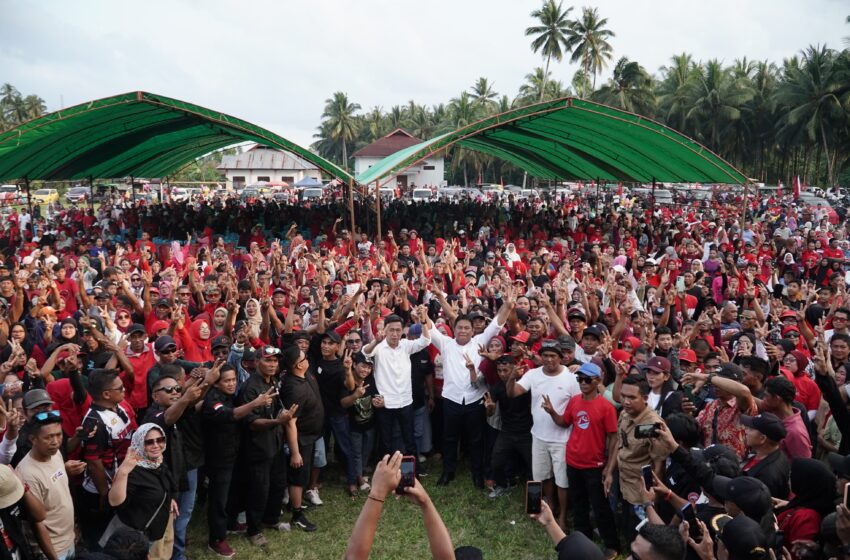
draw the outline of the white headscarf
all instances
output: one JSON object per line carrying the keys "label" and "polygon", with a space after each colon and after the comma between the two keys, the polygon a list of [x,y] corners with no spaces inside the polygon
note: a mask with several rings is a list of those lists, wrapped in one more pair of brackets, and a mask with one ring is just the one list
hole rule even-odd
{"label": "white headscarf", "polygon": [[[162,465],[163,457],[162,453],[158,458],[152,460],[146,453],[144,440],[149,431],[154,430],[161,432],[165,438],[164,430],[158,425],[153,423],[145,423],[139,427],[132,437],[130,448],[136,451],[140,458],[136,466],[148,469],[155,469]],[[163,454],[165,449],[165,445],[162,446]]]}

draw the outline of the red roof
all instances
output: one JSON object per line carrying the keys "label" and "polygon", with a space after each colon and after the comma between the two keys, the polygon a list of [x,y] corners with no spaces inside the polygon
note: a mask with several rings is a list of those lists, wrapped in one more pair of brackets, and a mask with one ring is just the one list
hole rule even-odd
{"label": "red roof", "polygon": [[385,157],[411,146],[421,142],[422,141],[403,130],[399,128],[370,144],[358,150],[352,154],[352,157]]}

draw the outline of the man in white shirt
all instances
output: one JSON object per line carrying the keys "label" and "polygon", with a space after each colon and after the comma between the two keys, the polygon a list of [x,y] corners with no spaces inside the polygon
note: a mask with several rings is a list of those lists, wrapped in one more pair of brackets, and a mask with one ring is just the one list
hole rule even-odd
{"label": "man in white shirt", "polygon": [[514,377],[508,380],[506,389],[509,397],[517,397],[531,390],[532,396],[531,408],[533,423],[531,431],[532,437],[532,479],[543,481],[543,490],[549,504],[555,505],[555,487],[557,487],[557,496],[560,506],[558,521],[562,528],[566,526],[566,510],[568,487],[566,457],[566,446],[572,427],[563,428],[553,420],[552,415],[562,416],[570,399],[575,395],[581,395],[581,390],[575,375],[565,366],[561,364],[563,351],[558,341],[548,340],[541,345],[539,354],[543,363],[541,367],[530,370],[518,380]]}
{"label": "man in white shirt", "polygon": [[428,315],[423,305],[417,310],[422,326],[422,335],[414,340],[403,338],[403,320],[398,315],[389,315],[384,320],[384,327],[378,331],[374,340],[362,349],[363,354],[374,360],[374,377],[378,393],[376,397],[383,403],[377,409],[376,417],[383,441],[389,448],[390,453],[394,452],[393,432],[394,426],[398,423],[404,446],[403,454],[418,457],[414,436],[414,416],[411,363],[410,356],[430,345],[431,341],[427,322],[422,319]]}
{"label": "man in white shirt", "polygon": [[478,368],[483,358],[479,353],[479,349],[486,346],[490,339],[499,334],[516,303],[516,297],[511,288],[504,292],[504,302],[495,319],[478,336],[473,336],[472,321],[466,316],[460,316],[455,320],[454,329],[455,338],[451,338],[434,329],[432,333],[433,344],[440,351],[443,364],[443,387],[442,391],[444,428],[443,437],[443,471],[437,485],[446,485],[454,479],[457,463],[457,448],[460,428],[465,425],[469,448],[473,483],[477,488],[484,489],[484,449],[483,440],[486,421],[486,415],[483,399],[487,386]]}

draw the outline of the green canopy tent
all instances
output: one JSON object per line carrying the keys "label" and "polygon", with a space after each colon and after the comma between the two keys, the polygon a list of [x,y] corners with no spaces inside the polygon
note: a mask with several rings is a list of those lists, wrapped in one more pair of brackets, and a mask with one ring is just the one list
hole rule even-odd
{"label": "green canopy tent", "polygon": [[314,153],[268,130],[234,117],[189,103],[146,92],[138,91],[92,101],[51,113],[25,123],[0,135],[0,181],[23,180],[28,184],[31,180],[76,180],[96,178],[139,177],[164,177],[203,155],[241,142],[250,141],[293,153],[316,166],[324,172],[351,185],[353,178],[349,173]]}
{"label": "green canopy tent", "polygon": [[746,184],[748,180],[743,173],[699,143],[651,119],[589,101],[568,97],[527,106],[486,118],[454,131],[399,151],[385,158],[355,178],[362,185],[375,184],[380,187],[381,181],[455,145],[487,154],[509,162],[539,178],[552,180],[587,179],[648,183],[658,181]]}

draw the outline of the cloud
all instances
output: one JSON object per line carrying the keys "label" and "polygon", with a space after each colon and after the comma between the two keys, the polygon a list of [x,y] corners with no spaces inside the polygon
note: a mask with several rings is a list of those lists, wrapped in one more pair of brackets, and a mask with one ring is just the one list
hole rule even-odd
{"label": "cloud", "polygon": [[[426,3],[403,0],[336,0],[332,1],[290,0],[249,2],[151,0],[142,5],[103,1],[85,2],[0,0],[0,81],[13,83],[21,92],[41,94],[51,110],[118,93],[140,89],[178,98],[237,116],[270,129],[304,146],[311,144],[326,98],[342,90],[365,111],[376,105],[386,109],[412,101],[428,105],[449,101],[483,75],[493,81],[498,92],[514,97],[526,74],[544,63],[531,51],[523,30],[533,22],[528,14],[540,4],[530,0],[493,0],[486,2],[436,0]],[[698,61],[718,58],[729,64],[736,58],[781,60],[816,42],[839,48],[850,29],[844,22],[848,9],[841,0],[811,0],[803,4],[792,0],[717,0],[711,3],[682,0],[602,0],[593,3],[617,35],[612,41],[616,58],[625,55],[655,72],[675,53],[691,52]],[[553,77],[568,85],[576,67],[566,61],[552,66]]]}

